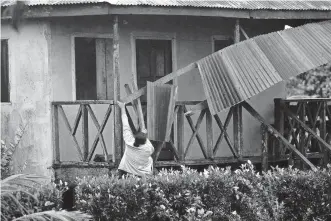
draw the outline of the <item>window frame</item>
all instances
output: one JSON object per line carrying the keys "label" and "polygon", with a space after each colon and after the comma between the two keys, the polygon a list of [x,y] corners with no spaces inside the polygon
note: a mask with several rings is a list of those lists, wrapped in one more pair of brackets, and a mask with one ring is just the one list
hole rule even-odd
{"label": "window frame", "polygon": [[229,35],[212,35],[211,38],[211,52],[214,53],[215,51],[215,41],[220,40],[228,40],[233,39],[233,37]]}
{"label": "window frame", "polygon": [[12,59],[11,58],[10,41],[10,38],[8,37],[3,36],[2,38],[1,36],[1,41],[4,40],[8,41],[7,42],[7,53],[8,61],[8,87],[9,101],[5,102],[0,101],[1,104],[4,105],[11,105],[12,103],[12,87],[11,89],[12,83],[11,62]]}
{"label": "window frame", "polygon": [[75,48],[76,50],[75,42],[75,38],[80,38],[78,37],[85,38],[101,38],[112,39],[113,41],[113,34],[109,34],[103,33],[105,34],[86,33],[73,33],[71,36],[71,66],[72,84],[72,100],[75,101],[80,101],[82,100],[77,100],[76,87],[76,61]]}
{"label": "window frame", "polygon": [[[177,42],[176,35],[175,33],[163,32],[131,32],[130,40],[131,44],[132,71],[134,84],[137,84],[137,77],[138,79],[137,73],[137,69],[136,64],[137,60],[136,51],[136,40],[171,40],[172,67],[172,71],[176,71],[177,69],[177,45],[176,47]],[[173,78],[173,85],[177,85],[179,83],[178,82],[177,78]]]}

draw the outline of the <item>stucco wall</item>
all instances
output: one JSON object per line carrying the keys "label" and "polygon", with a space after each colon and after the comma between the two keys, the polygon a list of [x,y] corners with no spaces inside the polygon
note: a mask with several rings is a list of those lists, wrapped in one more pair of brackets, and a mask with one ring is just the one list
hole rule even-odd
{"label": "stucco wall", "polygon": [[[133,78],[134,69],[132,40],[134,36],[139,37],[163,38],[166,37],[174,38],[174,48],[173,55],[175,59],[173,63],[174,70],[180,68],[208,55],[212,52],[212,35],[233,35],[233,30],[234,20],[218,18],[170,17],[148,16],[121,16],[119,20],[120,36],[120,68],[121,96],[125,97],[124,84],[129,83]],[[88,18],[67,18],[55,19],[51,21],[52,33],[52,47],[51,64],[53,76],[54,100],[73,100],[73,81],[71,43],[71,36],[77,35],[102,36],[105,34],[112,34],[112,22],[108,18],[95,16]],[[178,100],[204,100],[204,95],[200,77],[196,70],[179,78],[178,83],[179,89]],[[285,93],[284,84],[279,84],[269,90],[251,99],[251,103],[271,124],[273,121],[273,97],[284,97]],[[259,154],[260,142],[260,137],[259,133],[260,127],[258,123],[244,112],[244,155],[255,155]],[[279,21],[265,20],[258,21],[254,20],[243,21],[244,28],[248,35],[252,37],[256,35],[282,29],[283,25]],[[73,160],[77,156],[73,147],[73,143],[69,137],[65,135],[65,130],[64,125],[61,125],[62,133],[61,145],[68,145],[72,147],[63,149],[61,153],[65,160]],[[201,158],[202,154],[195,139],[192,147],[188,153],[188,158]],[[224,140],[217,156],[231,156],[231,153]],[[187,122],[185,125],[185,144],[187,144],[191,131]],[[112,128],[110,125],[105,131],[107,137],[107,142],[111,142]],[[206,144],[205,137],[205,125],[203,123],[200,129],[200,133]],[[216,140],[220,131],[214,122],[214,140]],[[69,117],[73,122],[75,111],[68,110]],[[231,138],[232,136],[232,126],[230,125],[228,131]],[[113,145],[109,145],[109,152],[113,151]],[[221,119],[225,119],[225,114],[220,114]],[[101,153],[100,147],[96,152]],[[198,116],[193,116],[195,121]],[[99,117],[102,117],[102,113],[99,113]],[[94,109],[98,112],[98,107]],[[90,138],[90,142],[94,141]]]}
{"label": "stucco wall", "polygon": [[10,90],[11,103],[1,103],[1,139],[6,141],[7,144],[14,142],[16,131],[20,126],[25,128],[24,132],[14,156],[14,161],[13,168],[15,172],[35,173],[50,176],[51,172],[47,167],[51,166],[52,160],[51,135],[50,124],[50,105],[51,95],[49,62],[50,25],[46,22],[35,20],[36,21],[26,22],[21,28],[19,33],[15,32],[9,25],[2,23],[1,30],[1,38],[9,39],[9,68]]}

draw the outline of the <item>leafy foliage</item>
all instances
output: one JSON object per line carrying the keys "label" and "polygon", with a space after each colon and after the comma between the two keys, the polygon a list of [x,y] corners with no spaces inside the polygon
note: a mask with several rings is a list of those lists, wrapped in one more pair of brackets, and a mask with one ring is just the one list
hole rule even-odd
{"label": "leafy foliage", "polygon": [[[54,202],[48,201],[53,199],[49,196],[53,196],[53,194],[47,195],[45,191],[44,192],[41,190],[47,190],[42,187],[42,183],[45,181],[45,177],[38,176],[32,175],[20,174],[12,175],[1,181],[1,219],[6,221],[7,220],[51,220],[52,217],[55,220],[75,221],[91,219],[91,216],[77,211],[76,212],[60,211],[52,210],[44,211],[40,211],[50,206],[54,206]],[[40,204],[39,199],[45,199],[45,196],[48,196],[45,205]],[[60,199],[61,195],[59,193],[57,199]],[[58,193],[60,191],[54,191]]]}
{"label": "leafy foliage", "polygon": [[302,74],[295,78],[290,79],[287,84],[288,92],[288,96],[299,95],[312,96],[316,97],[327,98],[331,97],[331,61],[330,63],[307,72]]}
{"label": "leafy foliage", "polygon": [[26,131],[26,125],[19,125],[15,133],[14,142],[9,143],[9,147],[2,139],[1,142],[1,179],[3,179],[11,175],[12,170],[11,168],[11,164],[13,156],[18,147],[19,144],[23,136]]}
{"label": "leafy foliage", "polygon": [[22,137],[23,133],[16,133],[15,143],[11,144],[11,148],[7,148],[5,142],[1,141],[1,169],[2,174],[1,187],[1,220],[7,221],[8,220],[56,220],[75,221],[91,219],[91,216],[78,211],[74,212],[63,211],[59,211],[61,204],[62,193],[67,189],[66,183],[61,183],[58,185],[52,183],[45,185],[46,181],[45,177],[35,175],[23,174],[10,175],[10,165],[13,153]]}
{"label": "leafy foliage", "polygon": [[260,174],[254,170],[253,166],[250,162],[242,166],[239,170],[233,171],[229,168],[223,169],[211,167],[201,173],[183,166],[182,171],[163,170],[158,174],[145,180],[133,177],[128,177],[124,179],[119,179],[115,176],[86,177],[77,180],[78,184],[76,192],[77,207],[82,211],[92,214],[96,220],[224,220],[233,221],[246,220],[250,221],[271,220],[326,220],[331,219],[331,168],[315,171],[299,171],[291,168],[285,169],[275,168],[267,173]]}

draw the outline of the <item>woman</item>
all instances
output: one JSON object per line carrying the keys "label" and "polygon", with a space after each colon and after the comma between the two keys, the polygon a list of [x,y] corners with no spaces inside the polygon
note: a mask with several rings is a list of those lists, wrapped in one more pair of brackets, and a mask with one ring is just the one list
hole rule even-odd
{"label": "woman", "polygon": [[121,113],[123,128],[123,136],[125,144],[125,151],[118,168],[120,177],[126,174],[132,174],[141,177],[143,177],[147,175],[151,175],[153,171],[153,160],[151,156],[154,151],[154,148],[150,141],[147,138],[147,131],[139,131],[135,134],[133,134],[128,121],[125,108],[125,104],[119,101],[117,103],[121,109]]}

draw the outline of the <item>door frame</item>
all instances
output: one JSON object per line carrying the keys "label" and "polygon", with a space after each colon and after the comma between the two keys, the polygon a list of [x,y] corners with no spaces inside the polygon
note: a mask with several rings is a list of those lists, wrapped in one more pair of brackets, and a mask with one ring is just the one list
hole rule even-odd
{"label": "door frame", "polygon": [[214,52],[215,48],[215,41],[220,40],[228,40],[232,39],[232,36],[228,35],[212,35],[211,38],[211,52],[214,53],[215,51]]}
{"label": "door frame", "polygon": [[[164,32],[153,32],[148,31],[144,32],[131,32],[130,40],[131,44],[132,72],[133,83],[137,84],[137,77],[136,58],[137,60],[136,53],[136,40],[140,39],[143,40],[171,40],[171,44],[172,64],[172,71],[176,71],[177,69],[177,48],[176,43],[177,45],[176,33]],[[173,81],[173,85],[177,85],[178,81],[176,77]]]}
{"label": "door frame", "polygon": [[77,32],[79,33],[75,33],[71,34],[70,40],[71,42],[71,66],[72,84],[72,99],[73,101],[77,101],[76,92],[76,68],[75,61],[76,63],[75,54],[75,39],[76,37],[95,38],[101,38],[112,39],[113,41],[113,34],[103,34],[89,33],[85,33]]}

